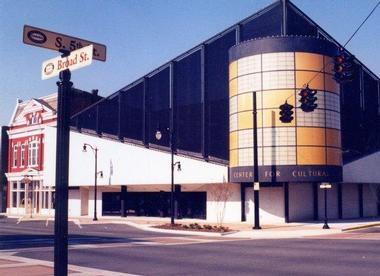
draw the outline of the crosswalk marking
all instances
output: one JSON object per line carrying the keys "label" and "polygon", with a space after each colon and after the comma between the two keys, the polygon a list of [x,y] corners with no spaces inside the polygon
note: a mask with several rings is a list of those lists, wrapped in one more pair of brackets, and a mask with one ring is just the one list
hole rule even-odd
{"label": "crosswalk marking", "polygon": [[[13,268],[19,268],[26,267],[30,268],[37,267],[45,267],[48,271],[53,271],[54,263],[49,261],[40,260],[27,258],[24,257],[14,256],[11,254],[3,254],[0,256],[0,260],[7,260],[12,261],[17,263],[11,263],[0,265],[0,275],[2,270],[5,271],[9,270]],[[135,274],[131,274],[112,271],[80,266],[74,265],[68,265],[69,275],[102,275],[106,276],[110,275],[115,276],[138,276]]]}

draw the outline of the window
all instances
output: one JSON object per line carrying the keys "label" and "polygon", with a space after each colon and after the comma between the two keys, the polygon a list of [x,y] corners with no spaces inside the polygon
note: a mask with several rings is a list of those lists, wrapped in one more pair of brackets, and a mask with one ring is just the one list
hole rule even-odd
{"label": "window", "polygon": [[25,166],[25,146],[23,143],[21,146],[21,164],[20,164],[22,167]]}
{"label": "window", "polygon": [[294,88],[295,83],[294,76],[294,72],[292,71],[276,71],[272,72],[267,72],[263,73],[263,90],[279,89]]}
{"label": "window", "polygon": [[[262,71],[267,71],[286,70],[293,70],[294,68],[294,53],[292,52],[286,52],[284,53],[275,53],[263,54],[262,57]],[[318,67],[321,68],[323,67]]]}
{"label": "window", "polygon": [[51,194],[51,208],[54,209],[55,209],[55,192],[54,190]]}
{"label": "window", "polygon": [[232,114],[230,117],[230,131],[234,131],[237,130],[238,120],[238,115],[236,114]]}
{"label": "window", "polygon": [[238,74],[239,76],[248,74],[257,73],[261,71],[261,55],[254,55],[256,56],[251,56],[239,59],[238,62]]}
{"label": "window", "polygon": [[19,203],[18,207],[21,208],[25,207],[25,192],[23,191],[19,191],[20,198],[19,199]]}
{"label": "window", "polygon": [[238,153],[239,155],[239,166],[252,166],[253,164],[253,152],[252,148],[247,148],[249,149],[239,149]]}
{"label": "window", "polygon": [[42,193],[43,197],[42,206],[43,209],[48,209],[49,201],[49,192],[47,191],[43,191]]}
{"label": "window", "polygon": [[249,92],[261,90],[261,74],[250,74],[252,75],[248,75],[240,76],[237,81],[238,93],[239,94],[246,92]]}
{"label": "window", "polygon": [[264,165],[295,165],[296,163],[296,147],[287,146],[285,147],[264,147]]}
{"label": "window", "polygon": [[25,207],[25,187],[24,183],[19,182],[12,182],[11,188],[12,186],[11,193],[11,207],[16,208],[21,208]]}
{"label": "window", "polygon": [[28,166],[37,166],[38,164],[38,146],[37,142],[32,142],[29,144],[28,157]]}
{"label": "window", "polygon": [[17,191],[12,191],[12,207],[16,208],[17,206]]}
{"label": "window", "polygon": [[18,146],[16,145],[14,145],[13,152],[13,167],[16,167],[17,165],[17,158]]}
{"label": "window", "polygon": [[38,122],[38,116],[36,115],[32,115],[31,120],[31,124],[37,124]]}

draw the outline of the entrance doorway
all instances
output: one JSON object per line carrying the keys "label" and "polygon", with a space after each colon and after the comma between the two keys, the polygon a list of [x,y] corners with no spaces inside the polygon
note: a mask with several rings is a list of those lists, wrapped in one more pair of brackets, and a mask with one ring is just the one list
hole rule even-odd
{"label": "entrance doorway", "polygon": [[35,214],[39,214],[40,212],[41,197],[40,186],[40,182],[38,181],[25,181],[25,186],[24,184],[25,190],[25,195],[24,199],[25,205],[24,203],[25,210],[25,214],[30,216],[31,217]]}
{"label": "entrance doorway", "polygon": [[[170,192],[128,192],[127,197],[127,215],[161,217],[170,217]],[[206,219],[206,192],[181,192],[179,200],[179,217],[186,218],[193,218]],[[121,215],[121,192],[104,192],[102,195],[102,215]]]}

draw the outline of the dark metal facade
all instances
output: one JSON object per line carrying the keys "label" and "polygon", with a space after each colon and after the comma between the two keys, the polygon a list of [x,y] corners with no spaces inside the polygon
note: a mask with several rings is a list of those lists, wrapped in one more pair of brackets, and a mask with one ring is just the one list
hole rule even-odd
{"label": "dark metal facade", "polygon": [[[239,42],[260,37],[283,35],[298,35],[322,37],[332,41],[337,46],[342,46],[337,42],[289,1],[278,1],[220,33],[134,82],[128,85],[96,104],[72,117],[71,127],[80,131],[109,136],[149,147],[160,147],[169,151],[169,140],[164,137],[158,142],[154,136],[157,129],[173,126],[174,136],[173,146],[176,151],[192,156],[223,163],[228,163],[228,128],[229,124],[228,113],[229,108],[228,103],[228,50]],[[342,142],[345,163],[380,149],[379,78],[357,60],[357,73],[353,82],[342,86]]]}

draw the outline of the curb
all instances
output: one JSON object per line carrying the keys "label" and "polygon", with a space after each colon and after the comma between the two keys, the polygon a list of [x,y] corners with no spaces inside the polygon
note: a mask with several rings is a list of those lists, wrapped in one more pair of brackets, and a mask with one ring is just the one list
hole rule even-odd
{"label": "curb", "polygon": [[240,231],[233,231],[217,233],[218,232],[208,232],[200,231],[182,230],[178,230],[162,229],[153,227],[149,226],[151,227],[148,227],[144,230],[155,232],[168,233],[173,234],[190,235],[199,236],[218,237],[225,237],[229,235],[238,233]]}
{"label": "curb", "polygon": [[197,231],[179,230],[175,230],[165,229],[155,228],[154,225],[142,225],[131,222],[127,222],[127,221],[123,222],[117,221],[110,221],[113,223],[120,224],[124,224],[143,230],[153,232],[166,233],[182,235],[204,236],[215,237],[221,237],[226,236],[230,234],[234,234],[238,232],[240,231],[233,231],[220,233],[208,232]]}
{"label": "curb", "polygon": [[380,226],[380,223],[374,223],[372,224],[368,224],[356,226],[345,228],[342,229],[342,233],[343,232],[354,230],[364,229],[373,227],[378,226]]}

